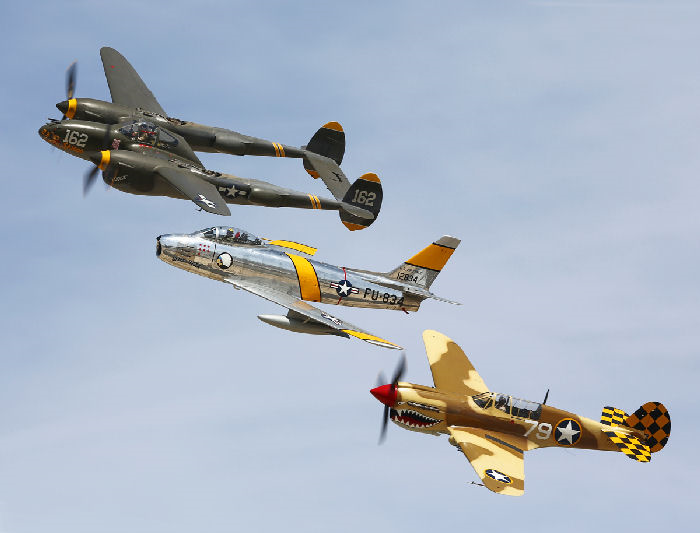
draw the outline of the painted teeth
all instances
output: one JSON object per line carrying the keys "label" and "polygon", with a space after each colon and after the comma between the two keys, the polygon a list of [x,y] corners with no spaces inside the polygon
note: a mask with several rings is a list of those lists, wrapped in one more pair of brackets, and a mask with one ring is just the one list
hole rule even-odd
{"label": "painted teeth", "polygon": [[391,414],[391,419],[395,422],[410,428],[426,428],[438,424],[439,420],[431,418],[412,410],[402,409],[394,409]]}

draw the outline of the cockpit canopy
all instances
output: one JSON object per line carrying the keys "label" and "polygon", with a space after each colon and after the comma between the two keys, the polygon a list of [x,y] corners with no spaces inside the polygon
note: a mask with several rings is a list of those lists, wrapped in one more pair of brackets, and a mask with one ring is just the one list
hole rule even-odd
{"label": "cockpit canopy", "polygon": [[492,392],[487,392],[472,396],[472,399],[476,405],[484,409],[494,408],[512,416],[523,418],[528,418],[534,420],[539,420],[542,412],[542,404],[515,398],[511,396]]}
{"label": "cockpit canopy", "polygon": [[230,227],[211,227],[195,233],[197,235],[199,235],[206,239],[218,242],[227,245],[252,245],[257,246],[263,244],[261,239],[241,229]]}
{"label": "cockpit canopy", "polygon": [[134,142],[147,145],[152,146],[166,150],[172,150],[177,146],[178,142],[176,138],[166,130],[157,126],[151,122],[143,121],[134,121],[119,128],[119,132]]}

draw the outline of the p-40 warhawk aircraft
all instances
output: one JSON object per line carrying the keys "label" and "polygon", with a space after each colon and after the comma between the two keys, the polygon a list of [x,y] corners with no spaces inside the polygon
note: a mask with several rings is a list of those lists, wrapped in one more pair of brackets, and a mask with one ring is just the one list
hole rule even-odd
{"label": "p-40 warhawk aircraft", "polygon": [[397,349],[401,347],[320,310],[306,302],[319,302],[328,304],[409,311],[417,311],[423,300],[430,298],[451,303],[432,294],[429,288],[460,242],[454,237],[444,236],[388,273],[380,273],[335,266],[306,258],[316,253],[316,248],[288,241],[263,239],[235,227],[212,227],[192,234],[176,235],[162,235],[157,238],[156,255],[165,262],[191,272],[227,283],[288,308],[288,315],[258,315],[259,319],[273,326],[296,332],[357,338],[382,347]]}
{"label": "p-40 warhawk aircraft", "polygon": [[555,447],[618,451],[639,462],[650,462],[651,453],[660,451],[668,441],[671,425],[669,413],[660,402],[647,402],[630,415],[615,407],[604,407],[600,422],[545,405],[547,394],[543,403],[521,400],[508,395],[491,392],[459,346],[438,331],[425,330],[423,337],[435,387],[428,387],[399,381],[405,369],[405,358],[400,363],[391,382],[372,389],[371,393],[385,405],[382,432],[384,437],[388,418],[405,429],[432,434],[450,434],[449,442],[463,452],[487,488],[497,493],[518,496],[524,493],[524,452],[538,448]]}
{"label": "p-40 warhawk aircraft", "polygon": [[[67,71],[67,99],[56,106],[64,115],[62,121],[52,120],[38,131],[46,141],[71,154],[94,162],[103,172],[104,181],[109,185],[132,194],[157,195],[190,199],[202,209],[218,214],[229,215],[226,203],[338,210],[345,226],[354,231],[369,226],[378,214],[382,199],[382,190],[376,175],[369,173],[351,185],[339,166],[345,152],[345,134],[338,122],[330,122],[320,128],[305,147],[297,148],[249,136],[225,129],[207,126],[169,117],[129,62],[114,49],[106,47],[99,50],[113,102],[84,98],[74,98],[76,75],[75,62]],[[312,177],[322,179],[336,200],[329,200],[275,186],[265,182],[236,177],[206,170],[192,150],[233,154],[303,158],[305,168]],[[85,192],[92,185],[98,171],[94,168],[85,178]],[[125,149],[137,154],[124,154]]]}

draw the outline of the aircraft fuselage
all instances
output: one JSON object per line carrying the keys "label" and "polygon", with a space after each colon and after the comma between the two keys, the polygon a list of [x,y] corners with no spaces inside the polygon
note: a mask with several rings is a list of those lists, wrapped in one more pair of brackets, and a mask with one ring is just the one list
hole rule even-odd
{"label": "aircraft fuselage", "polygon": [[[399,426],[409,430],[434,434],[448,433],[447,427],[471,427],[515,436],[522,439],[523,451],[546,447],[556,447],[620,451],[604,432],[610,430],[610,426],[579,415],[535,402],[528,402],[506,395],[495,393],[486,393],[474,396],[460,396],[446,393],[430,387],[399,382],[396,389],[396,400],[390,407],[390,419]],[[641,431],[630,428],[616,428],[616,430],[643,439],[647,438]]]}
{"label": "aircraft fuselage", "polygon": [[399,290],[385,287],[368,281],[349,269],[309,259],[292,249],[285,250],[275,246],[266,245],[261,240],[242,232],[246,239],[257,239],[251,242],[238,244],[226,243],[214,236],[206,237],[201,233],[187,235],[164,235],[158,238],[158,255],[164,261],[179,268],[220,281],[245,279],[307,301],[354,307],[375,308],[414,311],[418,309],[420,300]]}

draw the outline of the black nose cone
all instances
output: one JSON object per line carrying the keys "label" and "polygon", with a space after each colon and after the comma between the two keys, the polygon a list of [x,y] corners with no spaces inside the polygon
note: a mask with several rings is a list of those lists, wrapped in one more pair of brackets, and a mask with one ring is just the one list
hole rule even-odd
{"label": "black nose cone", "polygon": [[65,114],[67,111],[69,107],[69,102],[66,100],[56,104],[57,109],[62,113]]}

